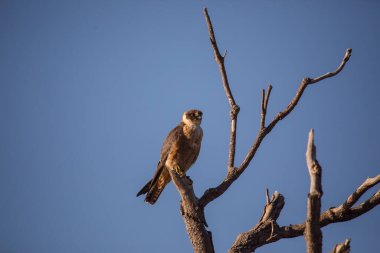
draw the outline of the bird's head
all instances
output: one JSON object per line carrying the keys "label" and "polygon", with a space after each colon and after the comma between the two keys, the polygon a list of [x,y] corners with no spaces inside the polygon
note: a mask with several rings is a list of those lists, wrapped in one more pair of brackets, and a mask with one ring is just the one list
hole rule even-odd
{"label": "bird's head", "polygon": [[202,119],[202,115],[203,115],[202,111],[194,109],[192,109],[185,112],[182,117],[182,122],[186,124],[186,125],[193,126],[199,126],[201,123]]}

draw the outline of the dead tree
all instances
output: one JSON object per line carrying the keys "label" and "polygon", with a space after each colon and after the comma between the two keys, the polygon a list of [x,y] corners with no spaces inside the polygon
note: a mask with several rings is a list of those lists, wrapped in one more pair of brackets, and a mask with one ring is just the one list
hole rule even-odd
{"label": "dead tree", "polygon": [[[294,97],[286,108],[278,113],[269,124],[266,123],[267,109],[272,88],[270,84],[267,90],[263,89],[262,93],[260,127],[255,139],[240,166],[235,164],[236,136],[236,129],[238,114],[240,109],[232,95],[224,63],[226,54],[222,55],[219,51],[211,20],[206,7],[204,13],[215,58],[221,74],[222,82],[230,107],[230,124],[229,151],[226,177],[217,186],[207,189],[200,198],[195,195],[192,184],[184,177],[180,177],[169,169],[173,181],[181,197],[181,212],[194,252],[214,252],[211,232],[207,230],[207,224],[205,216],[205,208],[229,189],[232,184],[242,175],[252,160],[265,137],[275,128],[279,121],[285,119],[294,109],[300,100],[306,88],[323,80],[335,76],[341,72],[350,58],[352,50],[347,49],[340,64],[337,69],[315,78],[306,77],[302,81]],[[308,204],[307,219],[305,223],[286,226],[280,226],[277,222],[285,202],[285,197],[276,191],[270,198],[268,193],[262,216],[256,225],[249,230],[238,235],[230,248],[228,252],[253,252],[259,247],[286,238],[291,238],[305,235],[307,247],[307,252],[321,252],[322,242],[322,234],[320,228],[333,223],[348,221],[357,217],[369,211],[380,203],[380,190],[364,201],[357,204],[360,197],[371,188],[380,183],[380,174],[372,178],[366,179],[340,206],[329,209],[321,213],[320,208],[320,201],[322,196],[321,175],[321,169],[316,158],[316,152],[313,131],[310,131],[306,157],[307,164],[310,174],[310,191],[308,195]],[[336,245],[332,252],[349,252],[351,241],[347,240],[343,243]]]}

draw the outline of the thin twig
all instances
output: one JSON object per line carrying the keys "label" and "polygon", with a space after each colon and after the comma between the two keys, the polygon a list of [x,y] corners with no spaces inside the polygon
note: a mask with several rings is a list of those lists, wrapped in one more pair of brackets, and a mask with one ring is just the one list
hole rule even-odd
{"label": "thin twig", "polygon": [[210,37],[210,41],[212,45],[214,52],[214,57],[219,67],[222,79],[223,86],[230,105],[230,116],[231,120],[230,133],[229,152],[228,161],[228,174],[233,173],[234,167],[235,154],[236,146],[236,135],[237,117],[240,110],[239,106],[236,103],[231,91],[224,63],[224,59],[227,53],[227,50],[225,50],[224,56],[221,55],[216,41],[212,23],[208,13],[207,8],[204,8],[204,14],[208,28]]}
{"label": "thin twig", "polygon": [[269,98],[272,90],[272,86],[270,83],[268,86],[267,96],[266,94],[265,101],[265,111],[266,113],[267,109]]}
{"label": "thin twig", "polygon": [[265,123],[267,111],[267,108],[270,95],[272,88],[272,87],[269,83],[268,89],[267,93],[264,88],[262,91],[262,96],[261,111],[260,128],[261,131],[263,131],[265,127]]}
{"label": "thin twig", "polygon": [[310,80],[310,84],[313,84],[318,82],[324,79],[337,75],[342,70],[349,59],[350,59],[352,50],[353,49],[349,48],[346,51],[346,53],[339,67],[334,71],[333,72],[329,72],[321,76]]}
{"label": "thin twig", "polygon": [[225,49],[225,51],[223,55],[223,59],[225,59],[227,55],[227,49]]}
{"label": "thin twig", "polygon": [[235,106],[236,104],[230,88],[226,72],[224,65],[224,57],[221,55],[217,45],[214,32],[212,23],[208,13],[207,8],[204,8],[204,16],[205,16],[208,27],[210,38],[211,43],[214,50],[214,55],[217,62],[219,66],[222,76],[223,86],[226,92],[227,97],[229,101],[230,105],[231,108]]}
{"label": "thin twig", "polygon": [[266,92],[264,88],[262,91],[261,109],[261,115],[260,124],[260,128],[262,131],[265,127],[265,119],[266,115],[265,104]]}

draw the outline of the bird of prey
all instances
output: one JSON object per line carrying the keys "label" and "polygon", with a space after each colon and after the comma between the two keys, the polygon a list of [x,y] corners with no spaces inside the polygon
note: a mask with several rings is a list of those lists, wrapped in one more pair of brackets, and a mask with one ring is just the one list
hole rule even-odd
{"label": "bird of prey", "polygon": [[153,177],[137,194],[137,196],[144,194],[146,194],[145,201],[153,205],[155,203],[167,184],[171,181],[169,170],[174,170],[180,177],[185,176],[186,171],[194,164],[199,154],[203,135],[203,131],[200,126],[202,119],[202,111],[193,109],[184,113],[182,117],[182,121],[173,129],[168,134],[162,145],[160,159],[157,166],[156,171]]}

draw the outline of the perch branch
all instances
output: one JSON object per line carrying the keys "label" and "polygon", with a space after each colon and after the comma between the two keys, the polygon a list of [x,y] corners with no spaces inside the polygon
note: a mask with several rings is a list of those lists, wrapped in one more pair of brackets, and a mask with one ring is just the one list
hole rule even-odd
{"label": "perch branch", "polygon": [[230,117],[231,121],[230,132],[229,153],[228,160],[228,174],[231,174],[234,168],[234,164],[236,145],[236,137],[237,117],[240,110],[239,106],[236,103],[231,91],[224,63],[224,60],[227,53],[227,49],[222,57],[219,51],[215,37],[212,23],[208,13],[207,8],[204,8],[204,14],[208,28],[209,33],[210,37],[210,41],[214,51],[214,56],[215,60],[218,64],[222,79],[223,86],[230,106]]}
{"label": "perch branch", "polygon": [[207,224],[205,220],[204,212],[203,208],[199,206],[198,201],[195,195],[192,184],[186,177],[181,177],[175,172],[171,170],[168,170],[175,185],[181,197],[181,212],[186,228],[188,234],[195,253],[213,253],[214,251],[212,241],[211,232],[206,229]]}
{"label": "perch branch", "polygon": [[[239,235],[233,244],[229,252],[252,252],[259,247],[286,238],[292,238],[304,235],[306,225],[305,223],[279,227],[276,222],[270,228],[268,224],[265,228],[256,226],[250,230]],[[348,221],[354,219],[363,214],[369,211],[380,204],[380,189],[376,193],[366,200],[355,207],[351,207],[346,209],[342,208],[343,204],[338,207],[331,208],[321,214],[319,220],[320,227],[324,227],[330,224],[335,223]],[[371,188],[380,182],[372,183],[367,183],[370,181],[380,176],[380,174],[375,177],[365,181],[359,188],[361,188],[365,185],[363,189],[364,193]],[[273,230],[273,232],[268,232],[269,230]],[[353,203],[354,205],[358,199]],[[260,231],[267,231],[265,233]],[[261,218],[260,220],[258,224],[260,224]]]}
{"label": "perch branch", "polygon": [[316,148],[314,144],[314,132],[312,128],[309,133],[306,155],[306,160],[308,169],[310,176],[310,190],[308,195],[307,208],[307,215],[305,231],[305,237],[307,253],[322,253],[322,233],[320,229],[319,219],[320,215],[321,203],[322,189],[321,178],[322,170],[316,158]]}

